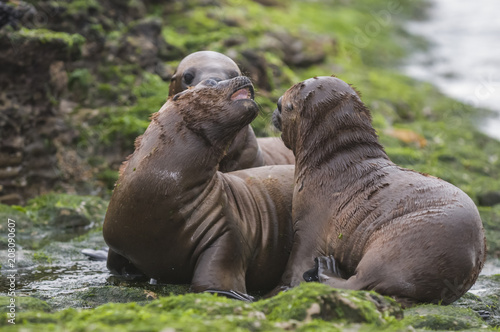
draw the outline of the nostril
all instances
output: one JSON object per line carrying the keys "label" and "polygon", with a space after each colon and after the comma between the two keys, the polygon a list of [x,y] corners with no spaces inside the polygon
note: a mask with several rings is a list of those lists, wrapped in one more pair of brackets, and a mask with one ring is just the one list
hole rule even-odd
{"label": "nostril", "polygon": [[281,113],[282,109],[282,97],[280,97],[277,103],[277,108],[280,113]]}
{"label": "nostril", "polygon": [[223,81],[222,80],[222,79],[218,77],[211,77],[208,79],[216,81],[217,82]]}
{"label": "nostril", "polygon": [[216,86],[220,80],[221,79],[215,79],[209,78],[211,79],[207,79],[203,81],[203,85],[208,86]]}

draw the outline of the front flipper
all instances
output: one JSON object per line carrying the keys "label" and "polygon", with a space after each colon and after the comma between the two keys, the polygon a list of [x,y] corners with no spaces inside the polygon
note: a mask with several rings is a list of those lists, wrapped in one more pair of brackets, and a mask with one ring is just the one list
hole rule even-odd
{"label": "front flipper", "polygon": [[208,289],[210,290],[205,290],[204,292],[222,295],[227,297],[230,298],[243,301],[250,302],[254,301],[254,297],[250,296],[250,295],[235,291],[231,290],[227,291],[216,290]]}

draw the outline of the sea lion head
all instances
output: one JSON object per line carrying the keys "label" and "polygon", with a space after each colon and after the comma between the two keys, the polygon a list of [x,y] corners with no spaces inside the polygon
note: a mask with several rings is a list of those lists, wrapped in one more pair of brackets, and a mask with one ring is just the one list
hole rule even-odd
{"label": "sea lion head", "polygon": [[218,81],[211,79],[204,80],[195,86],[177,94],[170,101],[180,113],[183,119],[183,122],[188,129],[203,139],[209,147],[219,148],[226,150],[239,131],[250,123],[258,114],[259,109],[254,100],[254,89],[250,79],[244,76],[239,76],[230,80]]}
{"label": "sea lion head", "polygon": [[211,51],[199,51],[186,56],[179,64],[175,73],[172,77],[169,89],[169,96],[172,96],[192,86],[196,85],[202,81],[209,79],[220,81],[236,77],[241,75],[241,71],[235,62],[228,57],[220,53]]}
{"label": "sea lion head", "polygon": [[[347,83],[333,76],[324,76],[322,77],[315,77],[296,84],[286,91],[284,95],[279,98],[272,120],[275,127],[282,132],[282,138],[286,146],[296,153],[296,145],[303,145],[304,141],[326,142],[329,135],[334,135],[343,126],[358,125],[362,123],[373,131],[370,114],[360,99],[358,93]],[[346,119],[354,116],[361,119]]]}

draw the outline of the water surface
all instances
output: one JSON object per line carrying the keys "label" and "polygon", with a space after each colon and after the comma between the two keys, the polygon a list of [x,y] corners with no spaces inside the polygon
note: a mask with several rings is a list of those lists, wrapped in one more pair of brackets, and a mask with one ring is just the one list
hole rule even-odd
{"label": "water surface", "polygon": [[[429,52],[417,54],[410,60],[406,70],[409,75],[416,78],[432,82],[440,88],[445,94],[478,107],[485,107],[493,110],[500,114],[500,1],[494,0],[461,1],[451,0],[432,0],[433,5],[429,11],[429,19],[424,21],[410,22],[408,26],[411,32],[423,36],[431,42],[432,46]],[[485,120],[481,128],[490,136],[500,139],[500,117]]]}

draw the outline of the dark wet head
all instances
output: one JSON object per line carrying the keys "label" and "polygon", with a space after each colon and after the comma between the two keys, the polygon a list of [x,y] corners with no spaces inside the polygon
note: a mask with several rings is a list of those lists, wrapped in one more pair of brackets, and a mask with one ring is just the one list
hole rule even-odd
{"label": "dark wet head", "polygon": [[191,54],[187,56],[180,62],[176,71],[171,80],[169,91],[169,96],[172,96],[180,92],[185,90],[189,87],[194,86],[203,81],[209,79],[220,81],[230,79],[241,75],[241,71],[234,61],[228,57],[220,53],[211,51],[199,51]]}
{"label": "dark wet head", "polygon": [[[351,120],[347,121],[348,116],[339,114],[344,113],[362,117],[361,121],[371,127],[371,118],[369,112],[361,101],[358,94],[350,85],[335,77],[324,76],[312,78],[294,85],[278,100],[277,107],[273,114],[273,125],[282,132],[282,137],[286,146],[295,151],[296,139],[304,139],[309,136],[320,136],[324,134],[334,134],[335,128],[351,125]],[[352,120],[352,125],[356,125],[356,120]]]}
{"label": "dark wet head", "polygon": [[194,87],[179,93],[174,96],[171,101],[180,112],[187,127],[192,131],[204,139],[208,144],[213,145],[226,144],[223,148],[227,148],[227,144],[231,143],[238,131],[248,125],[258,114],[259,109],[257,105],[254,101],[254,89],[250,79],[244,76],[239,76],[235,78],[218,82],[212,79],[204,80]]}

